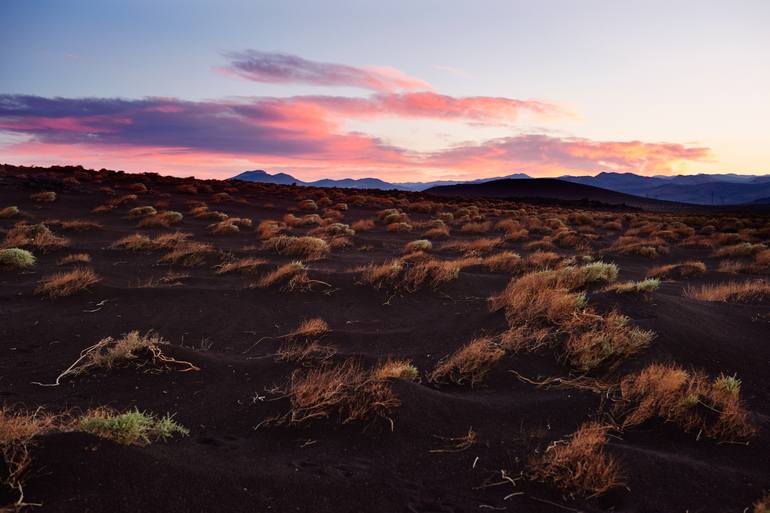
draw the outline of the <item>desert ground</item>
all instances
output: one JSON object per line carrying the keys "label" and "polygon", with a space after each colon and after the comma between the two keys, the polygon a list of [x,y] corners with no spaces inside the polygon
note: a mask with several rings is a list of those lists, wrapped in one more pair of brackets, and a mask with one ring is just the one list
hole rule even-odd
{"label": "desert ground", "polygon": [[671,213],[633,208],[435,196],[420,193],[302,187],[87,170],[79,167],[37,168],[2,166],[0,170],[0,445],[2,452],[0,503],[9,511],[64,512],[534,512],[766,512],[770,506],[770,213],[693,209]]}

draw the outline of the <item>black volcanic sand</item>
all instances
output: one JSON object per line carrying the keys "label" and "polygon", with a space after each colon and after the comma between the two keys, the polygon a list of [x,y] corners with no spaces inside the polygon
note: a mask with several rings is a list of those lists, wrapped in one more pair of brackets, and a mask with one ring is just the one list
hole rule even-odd
{"label": "black volcanic sand", "polygon": [[[529,458],[599,414],[603,398],[590,392],[538,388],[515,379],[509,369],[530,377],[565,376],[569,370],[549,351],[504,357],[481,387],[433,386],[424,377],[439,360],[477,336],[498,333],[507,327],[503,312],[489,313],[487,298],[505,287],[511,276],[472,266],[446,287],[393,297],[358,283],[351,267],[399,256],[405,242],[419,238],[419,233],[389,234],[381,224],[354,237],[355,248],[333,251],[327,259],[309,263],[311,277],[331,283],[333,288],[304,293],[245,288],[250,280],[241,274],[215,275],[212,262],[193,269],[157,264],[160,253],[110,250],[110,243],[137,231],[154,235],[179,229],[238,257],[256,255],[279,264],[293,260],[259,250],[260,240],[251,228],[233,236],[213,236],[206,229],[211,222],[187,216],[176,228],[138,230],[126,213],[131,207],[169,200],[171,209],[186,213],[188,200],[206,201],[212,209],[255,220],[281,219],[305,189],[282,186],[244,186],[232,196],[248,202],[213,203],[210,193],[184,194],[175,191],[181,180],[103,173],[100,181],[64,182],[73,170],[19,170],[8,167],[0,173],[0,207],[17,204],[34,223],[49,219],[84,219],[102,223],[103,230],[54,233],[71,238],[72,247],[41,254],[32,272],[0,271],[0,391],[5,406],[83,411],[103,404],[121,410],[135,407],[158,414],[172,413],[191,435],[143,447],[124,446],[80,432],[39,436],[33,444],[31,474],[25,486],[26,499],[40,512],[434,512],[497,511],[742,512],[770,488],[770,303],[708,303],[683,297],[684,287],[759,276],[710,272],[687,281],[666,281],[648,298],[598,291],[589,294],[589,302],[603,313],[617,307],[638,325],[658,333],[650,348],[621,365],[614,378],[657,361],[671,361],[715,375],[736,374],[742,381],[742,395],[760,432],[747,446],[697,438],[671,424],[649,422],[611,439],[606,450],[623,461],[629,488],[592,500],[571,499],[549,485],[519,480],[516,486],[501,482],[501,468],[515,477],[525,470]],[[246,356],[241,353],[261,337],[283,335],[313,316],[325,319],[333,330],[323,341],[338,347],[337,362],[351,356],[370,367],[390,356],[411,359],[424,375],[420,383],[393,380],[392,386],[402,404],[393,415],[394,430],[385,422],[340,425],[334,418],[301,427],[254,428],[266,418],[287,411],[288,400],[270,400],[266,390],[284,384],[296,366],[273,360],[278,341],[264,341]],[[32,381],[50,382],[76,359],[82,349],[105,337],[153,329],[170,342],[169,355],[196,363],[201,371],[150,373],[132,366],[65,379],[60,387],[37,387]],[[88,252],[102,281],[84,293],[52,301],[32,293],[41,277],[61,270],[56,261],[75,252]],[[611,238],[594,243],[593,256],[620,265],[620,280],[639,279],[653,266],[697,257],[715,270],[719,262],[706,249],[673,248],[672,255],[654,260],[605,252]],[[137,200],[104,215],[89,212],[110,198],[99,188],[130,184],[142,180],[150,189]],[[447,444],[440,437],[463,436],[472,426],[480,442],[462,453],[435,453]],[[191,274],[181,285],[137,286],[172,269]],[[374,217],[378,208],[350,207],[342,222]],[[41,190],[56,190],[59,198],[53,203],[33,203],[28,195]],[[522,243],[505,243],[504,247],[527,255]],[[233,183],[207,182],[218,193]],[[0,228],[9,229],[19,219],[3,219]],[[453,229],[453,238],[476,238]],[[5,491],[0,500],[14,501],[16,496]],[[428,215],[409,212],[413,219],[429,219]],[[418,201],[420,194],[398,193]]]}

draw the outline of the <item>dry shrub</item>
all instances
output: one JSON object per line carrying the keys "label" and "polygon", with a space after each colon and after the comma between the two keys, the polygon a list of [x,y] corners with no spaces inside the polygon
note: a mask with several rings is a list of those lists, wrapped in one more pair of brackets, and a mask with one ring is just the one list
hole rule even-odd
{"label": "dry shrub", "polygon": [[412,231],[413,228],[411,224],[404,222],[396,222],[387,225],[387,231],[397,233],[408,232]]}
{"label": "dry shrub", "polygon": [[385,380],[390,378],[403,379],[415,381],[419,378],[419,371],[413,364],[411,361],[406,359],[396,360],[390,358],[389,359],[377,367],[373,373],[376,380]]}
{"label": "dry shrub", "polygon": [[721,247],[714,252],[714,256],[719,257],[737,258],[740,257],[749,257],[768,248],[763,244],[753,244],[748,242],[744,242],[739,244]]}
{"label": "dry shrub", "polygon": [[467,223],[461,226],[460,231],[464,233],[479,234],[485,233],[489,232],[492,228],[492,224],[489,220],[485,222],[475,223]]}
{"label": "dry shrub", "polygon": [[321,217],[317,214],[309,214],[305,215],[300,218],[288,212],[283,219],[284,223],[288,225],[293,227],[300,226],[305,226],[320,225],[323,221]]}
{"label": "dry shrub", "polygon": [[256,230],[260,239],[269,239],[287,231],[289,226],[281,222],[273,220],[264,220],[259,223]]}
{"label": "dry shrub", "polygon": [[351,228],[357,232],[370,230],[374,228],[375,224],[374,220],[368,219],[363,219],[352,223]]}
{"label": "dry shrub", "polygon": [[561,256],[554,252],[546,251],[537,251],[527,256],[525,264],[529,267],[536,269],[544,269],[553,267],[561,260]]}
{"label": "dry shrub", "polygon": [[507,317],[512,324],[523,322],[547,322],[558,324],[567,319],[572,313],[585,304],[585,296],[571,292],[589,285],[612,282],[616,279],[618,271],[616,265],[596,262],[580,267],[569,266],[556,270],[548,270],[529,273],[511,281],[502,293],[491,298],[490,303],[493,312],[505,307]]}
{"label": "dry shrub", "polygon": [[214,247],[207,243],[203,243],[194,241],[182,241],[173,246],[170,252],[160,257],[159,262],[173,264],[178,264],[187,267],[192,267],[199,266],[204,264],[208,256],[217,254],[218,252]]}
{"label": "dry shrub", "polygon": [[306,199],[299,202],[298,207],[299,209],[309,211],[314,211],[318,210],[318,206],[314,200],[310,199]]}
{"label": "dry shrub", "polygon": [[225,274],[234,272],[238,272],[248,274],[252,274],[256,272],[258,268],[268,264],[268,261],[260,258],[250,257],[246,257],[240,259],[220,264],[217,266],[216,274]]}
{"label": "dry shrub", "polygon": [[648,346],[655,336],[654,332],[637,328],[629,325],[629,318],[618,312],[614,311],[605,316],[599,316],[590,312],[584,312],[577,315],[565,323],[561,328],[570,334],[563,347],[564,358],[572,367],[581,372],[586,373],[603,366],[610,366],[637,353]]}
{"label": "dry shrub", "polygon": [[82,220],[70,220],[66,221],[46,221],[45,224],[58,225],[62,230],[69,231],[86,231],[99,230],[104,229],[102,225],[98,223]]}
{"label": "dry shrub", "polygon": [[326,257],[330,250],[329,245],[325,240],[315,237],[306,236],[298,237],[284,235],[280,235],[266,240],[263,244],[264,248],[275,252],[281,255],[294,256],[302,256],[310,260],[317,260]]}
{"label": "dry shrub", "polygon": [[278,350],[276,354],[277,361],[300,364],[307,367],[312,367],[321,365],[327,362],[336,354],[336,350],[333,346],[321,344],[317,341],[313,341],[309,343],[301,343],[289,341],[283,344]]}
{"label": "dry shrub", "polygon": [[567,439],[557,441],[548,446],[542,455],[531,460],[530,465],[530,475],[532,479],[552,484],[561,490],[574,496],[589,498],[600,496],[614,489],[625,485],[622,468],[618,460],[604,451],[610,427],[593,422],[587,422],[582,425]]}
{"label": "dry shrub", "polygon": [[41,281],[35,292],[49,298],[66,297],[87,289],[92,285],[101,280],[91,268],[78,268],[71,271],[58,273],[44,277]]}
{"label": "dry shrub", "polygon": [[112,249],[124,249],[134,251],[141,251],[158,249],[156,245],[148,236],[141,234],[133,234],[122,238],[115,242],[109,247]]}
{"label": "dry shrub", "polygon": [[166,211],[154,215],[145,217],[139,222],[138,226],[150,228],[157,227],[169,227],[179,223],[183,220],[183,216],[181,213],[174,211]]}
{"label": "dry shrub", "polygon": [[156,215],[158,211],[152,206],[143,206],[132,208],[128,213],[129,218],[137,218]]}
{"label": "dry shrub", "polygon": [[404,271],[400,285],[408,292],[413,292],[419,289],[422,285],[427,284],[434,288],[459,278],[459,273],[464,264],[464,261],[441,261],[430,259],[418,263],[413,265],[405,266]]}
{"label": "dry shrub", "polygon": [[688,261],[683,263],[663,265],[652,268],[648,271],[647,276],[655,278],[684,278],[705,273],[707,269],[705,264],[700,261]]}
{"label": "dry shrub", "polygon": [[210,225],[208,228],[211,233],[215,235],[236,235],[240,233],[240,229],[238,225],[230,220],[226,220]]}
{"label": "dry shrub", "polygon": [[765,494],[762,498],[758,499],[753,505],[752,513],[770,513],[770,492]]}
{"label": "dry shrub", "polygon": [[442,227],[438,227],[432,228],[426,231],[422,236],[428,239],[448,238],[450,235],[450,231],[448,227],[444,226]]}
{"label": "dry shrub", "polygon": [[52,202],[56,201],[57,197],[56,193],[52,191],[45,191],[36,193],[30,195],[30,199],[36,202]]}
{"label": "dry shrub", "polygon": [[511,273],[518,271],[521,267],[521,257],[517,253],[509,251],[505,251],[500,253],[486,257],[482,263],[492,271]]}
{"label": "dry shrub", "polygon": [[729,282],[712,285],[703,285],[699,287],[688,287],[685,291],[685,296],[694,299],[706,301],[741,302],[762,301],[770,296],[770,283],[763,280],[755,280],[757,281]]}
{"label": "dry shrub", "polygon": [[620,383],[620,401],[616,403],[615,410],[624,416],[623,428],[637,426],[655,417],[675,424],[687,432],[698,432],[698,436],[702,435],[720,440],[735,441],[748,439],[756,433],[756,429],[749,420],[749,415],[740,398],[740,380],[734,377],[722,375],[712,381],[702,372],[690,372],[676,365],[652,364],[635,374],[624,377]]}
{"label": "dry shrub", "polygon": [[404,248],[404,253],[410,253],[418,251],[431,251],[433,247],[432,243],[428,240],[420,239],[422,240],[418,240],[412,241],[406,244]]}
{"label": "dry shrub", "polygon": [[649,258],[656,258],[662,255],[667,255],[670,251],[666,242],[664,239],[655,237],[645,239],[634,236],[625,235],[620,237],[610,246],[610,250],[616,251],[621,254],[630,255],[637,255]]}
{"label": "dry shrub", "polygon": [[441,248],[441,250],[459,250],[469,255],[482,254],[493,250],[499,247],[503,242],[501,238],[498,237],[494,238],[480,238],[467,241],[456,241],[445,243]]}
{"label": "dry shrub", "polygon": [[544,240],[529,242],[524,246],[526,250],[537,252],[548,252],[551,250],[555,249],[555,245],[548,239],[542,239]]}
{"label": "dry shrub", "polygon": [[14,217],[20,214],[19,208],[15,206],[11,206],[0,209],[0,219],[6,219]]}
{"label": "dry shrub", "polygon": [[310,279],[307,266],[298,260],[281,266],[259,279],[252,287],[261,288],[267,288],[278,284],[282,284],[282,290],[290,291],[297,290],[303,292],[312,290],[315,286],[320,285],[331,288],[331,284],[318,280]]}
{"label": "dry shrub", "polygon": [[198,192],[198,188],[193,184],[181,184],[176,187],[176,191],[185,194],[197,194]]}
{"label": "dry shrub", "polygon": [[399,260],[394,260],[380,264],[375,264],[371,263],[355,269],[354,272],[360,273],[360,282],[366,284],[370,285],[377,289],[392,287],[396,285],[403,269],[404,264]]}
{"label": "dry shrub", "polygon": [[176,360],[163,354],[162,347],[168,343],[154,332],[150,331],[143,335],[136,331],[132,331],[117,339],[106,337],[95,344],[81,351],[79,358],[58,376],[53,384],[37,384],[47,386],[59,386],[64,377],[81,375],[97,369],[105,370],[126,365],[141,360],[140,366],[149,366],[158,369],[170,369],[176,366],[181,371],[199,370],[199,368],[189,362]]}
{"label": "dry shrub", "polygon": [[268,419],[261,424],[268,425],[300,425],[319,420],[335,417],[343,424],[358,421],[369,421],[380,418],[388,421],[393,430],[393,422],[390,416],[400,403],[387,382],[375,379],[357,363],[350,359],[337,366],[295,371],[292,375],[284,395],[290,399],[291,408],[285,415]]}
{"label": "dry shrub", "polygon": [[[18,494],[17,508],[24,507],[24,500],[23,483],[27,477],[31,461],[30,448],[35,437],[54,431],[61,430],[58,417],[38,410],[31,414],[19,411],[15,411],[5,406],[0,406],[0,453],[2,454],[4,467],[1,483]],[[9,507],[8,512],[14,509]]]}
{"label": "dry shrub", "polygon": [[52,231],[44,224],[34,224],[18,223],[8,231],[2,244],[3,248],[31,246],[41,250],[43,253],[69,246],[70,242],[68,239],[54,235]]}
{"label": "dry shrub", "polygon": [[505,351],[489,337],[481,337],[473,340],[451,355],[440,361],[429,376],[429,381],[438,384],[450,382],[460,385],[468,384],[472,387],[481,384],[493,365],[499,361],[505,355]]}
{"label": "dry shrub", "polygon": [[757,253],[755,257],[755,264],[760,267],[766,267],[770,266],[770,249],[766,249]]}
{"label": "dry shrub", "polygon": [[84,253],[78,253],[76,254],[71,254],[59,260],[57,264],[61,266],[76,263],[91,263],[91,255]]}
{"label": "dry shrub", "polygon": [[650,278],[640,281],[629,281],[617,284],[611,287],[612,290],[619,294],[640,293],[649,293],[659,288],[660,284],[660,280],[656,278]]}
{"label": "dry shrub", "polygon": [[733,260],[721,260],[718,266],[717,270],[720,272],[734,274],[746,271],[752,267],[746,263],[741,261]]}

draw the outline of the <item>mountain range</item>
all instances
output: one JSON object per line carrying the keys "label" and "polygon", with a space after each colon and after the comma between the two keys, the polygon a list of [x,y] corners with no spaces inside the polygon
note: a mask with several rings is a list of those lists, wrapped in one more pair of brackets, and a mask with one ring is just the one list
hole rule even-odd
{"label": "mountain range", "polygon": [[[593,176],[559,176],[558,180],[591,186],[650,199],[705,205],[732,205],[748,203],[766,203],[770,197],[770,175],[708,174],[661,176],[644,176],[630,173],[602,172]],[[464,181],[446,180],[442,181],[390,183],[376,178],[346,179],[323,179],[315,181],[305,182],[285,173],[271,174],[262,170],[245,171],[231,179],[238,180],[304,186],[417,191],[423,191],[436,187],[467,184],[477,184],[506,179],[530,179],[530,175],[519,173],[498,177]]]}

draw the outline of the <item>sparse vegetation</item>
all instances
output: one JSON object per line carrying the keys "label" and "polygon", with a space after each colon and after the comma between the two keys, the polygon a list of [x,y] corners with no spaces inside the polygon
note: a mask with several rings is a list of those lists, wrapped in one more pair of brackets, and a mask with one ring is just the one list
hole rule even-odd
{"label": "sparse vegetation", "polygon": [[652,364],[638,373],[622,378],[620,385],[622,401],[616,404],[616,412],[624,414],[623,427],[627,428],[641,424],[653,418],[675,423],[684,430],[720,440],[735,441],[749,439],[757,430],[752,424],[740,398],[740,382],[733,377],[720,377],[712,381],[701,372],[692,372],[675,365]]}
{"label": "sparse vegetation", "polygon": [[77,268],[71,271],[58,273],[44,277],[37,288],[36,293],[52,298],[66,297],[89,289],[89,287],[99,282],[101,278],[90,268]]}
{"label": "sparse vegetation", "polygon": [[189,435],[189,430],[179,424],[169,414],[159,418],[136,409],[123,413],[119,413],[107,408],[99,408],[88,412],[79,419],[79,429],[124,445],[147,445],[158,440],[164,441],[177,435],[184,436]]}
{"label": "sparse vegetation", "polygon": [[339,365],[307,370],[298,370],[293,373],[285,391],[285,396],[290,400],[291,408],[286,414],[264,420],[262,425],[298,425],[334,417],[343,424],[358,421],[369,421],[379,418],[387,420],[393,430],[394,425],[390,415],[401,403],[386,382],[375,379],[358,364],[351,360],[346,360]]}
{"label": "sparse vegetation", "polygon": [[494,364],[498,362],[505,354],[504,350],[489,337],[481,337],[473,340],[453,354],[440,362],[429,376],[429,380],[434,383],[445,383],[450,382],[461,385],[477,386],[482,383]]}
{"label": "sparse vegetation", "polygon": [[533,458],[529,465],[532,479],[552,484],[561,490],[575,496],[590,498],[601,496],[616,488],[624,486],[624,472],[619,461],[606,453],[605,448],[610,427],[593,422],[589,422],[582,425],[567,439],[556,441],[546,448],[542,456]]}
{"label": "sparse vegetation", "polygon": [[703,285],[699,287],[690,287],[685,290],[685,295],[691,298],[704,301],[742,302],[759,301],[770,297],[770,283],[761,280],[756,281],[730,282],[712,285]]}

